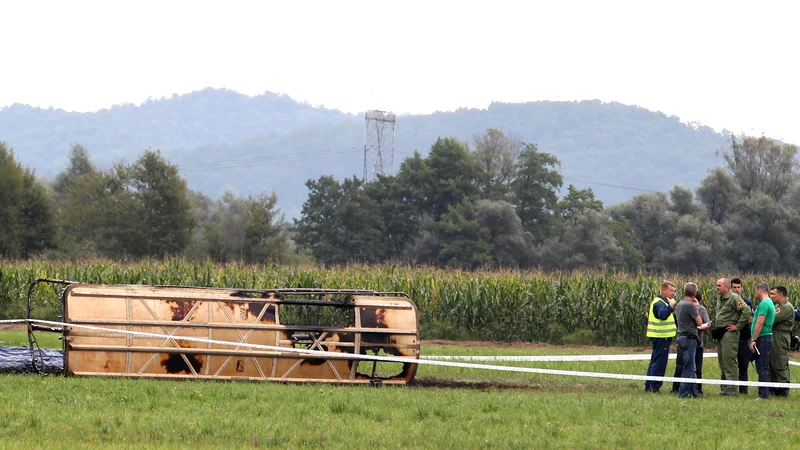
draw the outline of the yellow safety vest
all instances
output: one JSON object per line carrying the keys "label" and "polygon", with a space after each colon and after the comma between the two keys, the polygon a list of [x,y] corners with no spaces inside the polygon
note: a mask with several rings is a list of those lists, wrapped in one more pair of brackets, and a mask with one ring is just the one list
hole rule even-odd
{"label": "yellow safety vest", "polygon": [[657,319],[654,314],[654,305],[660,301],[667,303],[659,297],[653,299],[650,305],[648,323],[646,336],[654,338],[667,338],[674,337],[677,333],[677,329],[675,321],[674,314],[670,314],[668,318],[664,320]]}

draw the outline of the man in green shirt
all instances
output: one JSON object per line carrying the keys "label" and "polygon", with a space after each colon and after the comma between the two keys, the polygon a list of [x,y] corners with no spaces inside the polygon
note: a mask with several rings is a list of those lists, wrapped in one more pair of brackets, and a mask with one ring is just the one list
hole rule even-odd
{"label": "man in green shirt", "polygon": [[[747,326],[751,310],[739,295],[732,291],[730,280],[724,278],[717,281],[716,288],[719,295],[716,307],[716,314],[714,322],[723,334],[717,338],[718,358],[722,380],[738,381],[738,364],[737,360],[739,344],[739,330]],[[737,386],[721,385],[721,396],[738,396]]]}
{"label": "man in green shirt", "polygon": [[[775,305],[775,318],[772,329],[773,333],[773,348],[770,357],[770,376],[772,382],[785,383],[790,383],[790,374],[788,354],[791,341],[791,333],[794,323],[794,307],[788,300],[788,290],[783,286],[775,286],[770,291],[770,295]],[[772,395],[779,397],[788,397],[789,393],[789,388],[771,388]]]}
{"label": "man in green shirt", "polygon": [[[767,283],[759,283],[756,288],[756,297],[758,301],[751,327],[751,334],[752,338],[749,344],[750,351],[757,354],[756,362],[756,366],[759,382],[770,382],[770,356],[773,345],[773,333],[772,329],[775,318],[775,307],[768,295],[769,287]],[[758,387],[758,399],[767,399],[770,393],[770,389],[766,387]]]}

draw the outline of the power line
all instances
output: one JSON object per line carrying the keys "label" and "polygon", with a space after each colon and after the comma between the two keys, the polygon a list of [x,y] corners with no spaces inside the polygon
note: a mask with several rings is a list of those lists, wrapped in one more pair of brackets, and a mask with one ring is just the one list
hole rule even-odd
{"label": "power line", "polygon": [[589,184],[622,189],[635,191],[649,193],[655,192],[657,191],[643,189],[639,188],[619,185],[592,181],[583,180],[571,178],[563,178],[564,181],[584,183]]}

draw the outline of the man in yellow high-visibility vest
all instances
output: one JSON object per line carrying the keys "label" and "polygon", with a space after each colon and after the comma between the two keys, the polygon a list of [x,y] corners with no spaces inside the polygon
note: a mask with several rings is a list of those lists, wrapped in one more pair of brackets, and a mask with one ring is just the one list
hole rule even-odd
{"label": "man in yellow high-visibility vest", "polygon": [[[661,286],[661,293],[651,301],[649,308],[647,330],[646,335],[652,340],[652,351],[650,363],[647,370],[647,376],[654,376],[663,377],[666,371],[671,339],[676,335],[677,331],[674,315],[675,302],[674,298],[675,286],[672,282],[664,281]],[[645,392],[658,392],[662,385],[662,381],[645,381]]]}

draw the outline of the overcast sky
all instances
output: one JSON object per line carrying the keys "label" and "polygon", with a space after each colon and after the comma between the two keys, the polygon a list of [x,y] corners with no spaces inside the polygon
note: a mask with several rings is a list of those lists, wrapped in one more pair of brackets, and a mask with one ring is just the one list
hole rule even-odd
{"label": "overcast sky", "polygon": [[251,96],[272,90],[312,104],[353,112],[379,108],[401,112],[422,113],[466,107],[486,108],[491,101],[510,102],[597,99],[638,105],[721,129],[773,137],[800,144],[800,59],[799,8],[790,2],[632,1],[483,1],[479,3],[434,1],[355,2],[341,1],[221,2],[125,1],[71,2],[4,1],[0,7],[0,106],[19,103],[77,111],[92,111],[122,103],[139,104],[147,99],[186,93],[206,87],[228,88]]}

